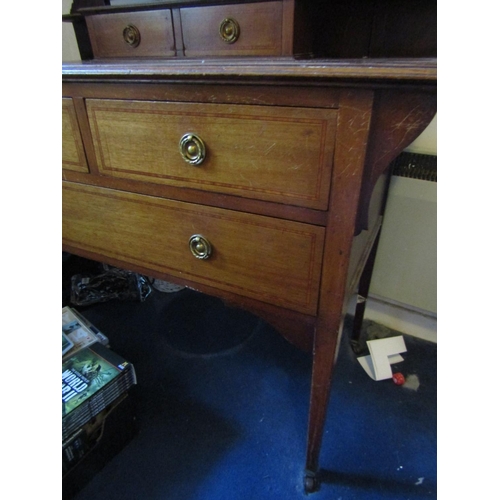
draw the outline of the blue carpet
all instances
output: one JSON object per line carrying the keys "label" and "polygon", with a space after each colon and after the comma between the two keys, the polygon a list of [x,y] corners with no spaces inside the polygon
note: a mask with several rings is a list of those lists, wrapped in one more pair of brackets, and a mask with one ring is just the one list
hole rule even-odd
{"label": "blue carpet", "polygon": [[[176,345],[168,326],[175,320],[175,312],[183,300],[200,301],[200,295],[186,289],[174,295],[155,291],[143,304],[113,301],[79,309],[110,338],[112,347],[135,365],[139,384],[131,395],[136,401],[138,434],[98,472],[74,498],[78,500],[223,500],[280,499],[348,500],[436,498],[437,483],[436,472],[436,368],[437,348],[435,344],[407,336],[405,360],[398,368],[404,373],[417,375],[420,384],[417,390],[397,386],[391,381],[374,382],[363,371],[349,345],[349,325],[347,321],[334,378],[320,462],[323,480],[319,491],[308,496],[303,492],[303,484],[311,358],[289,344],[268,325],[247,313],[218,306],[213,303],[220,323],[203,313],[197,325],[191,321],[189,329],[208,336],[216,324],[240,339],[238,346],[231,340],[227,346],[220,334],[212,334],[220,344],[218,349],[204,339],[207,351],[201,352],[199,346]],[[195,315],[195,310],[187,308],[188,313]]]}

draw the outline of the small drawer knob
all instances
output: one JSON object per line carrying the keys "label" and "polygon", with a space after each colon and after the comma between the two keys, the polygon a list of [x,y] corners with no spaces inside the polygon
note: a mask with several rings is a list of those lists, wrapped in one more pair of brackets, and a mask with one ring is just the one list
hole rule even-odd
{"label": "small drawer knob", "polygon": [[211,256],[212,250],[211,243],[201,235],[197,234],[190,237],[189,241],[189,245],[191,252],[196,258],[201,259],[207,259]]}
{"label": "small drawer knob", "polygon": [[123,37],[126,43],[132,47],[136,47],[140,44],[141,38],[141,37],[140,33],[137,27],[131,24],[125,27],[123,31]]}
{"label": "small drawer knob", "polygon": [[226,18],[220,23],[219,30],[219,34],[223,41],[229,44],[235,43],[238,39],[240,34],[240,28],[238,22],[232,18]]}
{"label": "small drawer knob", "polygon": [[198,165],[202,163],[205,158],[206,150],[205,145],[201,138],[196,135],[191,133],[186,133],[188,134],[183,135],[179,143],[179,150],[182,157],[187,163],[194,165]]}

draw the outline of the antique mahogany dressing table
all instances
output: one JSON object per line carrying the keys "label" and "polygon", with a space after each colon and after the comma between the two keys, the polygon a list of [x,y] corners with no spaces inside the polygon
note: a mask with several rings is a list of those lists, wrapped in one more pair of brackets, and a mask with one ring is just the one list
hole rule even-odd
{"label": "antique mahogany dressing table", "polygon": [[[103,0],[74,0],[71,14],[63,18],[73,24],[83,62],[63,64],[63,248],[69,252],[195,288],[260,315],[296,346],[314,353],[304,483],[308,493],[318,488],[319,455],[332,374],[348,300],[354,293],[366,297],[381,222],[389,163],[422,132],[436,112],[435,1],[371,1],[165,1],[160,3],[124,5]],[[355,320],[358,326],[364,309],[361,299]]]}

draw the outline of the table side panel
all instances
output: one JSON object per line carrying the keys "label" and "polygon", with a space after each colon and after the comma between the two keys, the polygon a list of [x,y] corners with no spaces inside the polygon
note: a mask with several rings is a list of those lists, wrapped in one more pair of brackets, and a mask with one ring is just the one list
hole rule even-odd
{"label": "table side panel", "polygon": [[62,165],[64,169],[87,173],[89,172],[79,127],[72,98],[62,98]]}

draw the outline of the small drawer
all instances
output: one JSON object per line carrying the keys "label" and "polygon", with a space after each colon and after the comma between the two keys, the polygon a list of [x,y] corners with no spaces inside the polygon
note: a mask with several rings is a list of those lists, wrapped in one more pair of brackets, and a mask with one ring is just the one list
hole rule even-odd
{"label": "small drawer", "polygon": [[246,105],[179,103],[151,101],[105,100],[89,99],[86,103],[99,172],[103,175],[208,191],[319,209],[327,209],[332,168],[337,110]]}
{"label": "small drawer", "polygon": [[222,56],[232,55],[239,56],[277,56],[282,54],[282,1],[256,3],[224,5],[184,8],[180,9],[185,53],[187,57]]}
{"label": "small drawer", "polygon": [[134,265],[141,266],[201,284],[309,314],[316,314],[317,307],[325,228],[302,223],[131,193],[93,186],[63,182],[63,243],[65,247],[94,253]]}
{"label": "small drawer", "polygon": [[171,9],[148,11],[93,15],[85,16],[93,52],[95,58],[130,57],[162,57],[175,55],[175,45]]}
{"label": "small drawer", "polygon": [[70,170],[87,173],[89,172],[78,123],[74,106],[71,98],[62,98],[62,168]]}

